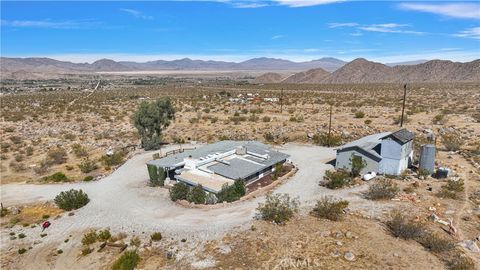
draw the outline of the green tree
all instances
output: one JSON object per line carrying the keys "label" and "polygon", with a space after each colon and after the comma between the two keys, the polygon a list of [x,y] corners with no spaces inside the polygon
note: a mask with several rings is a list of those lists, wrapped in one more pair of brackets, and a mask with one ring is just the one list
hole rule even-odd
{"label": "green tree", "polygon": [[162,98],[152,103],[146,102],[141,103],[137,112],[133,116],[133,122],[139,133],[141,138],[142,147],[146,150],[152,150],[159,149],[161,142],[162,131],[169,126],[171,121],[175,116],[175,111],[170,98]]}
{"label": "green tree", "polygon": [[350,160],[351,166],[351,173],[353,177],[359,176],[360,172],[365,168],[367,164],[365,160],[363,160],[361,156],[353,155],[352,153],[352,156]]}
{"label": "green tree", "polygon": [[184,183],[178,182],[170,189],[170,197],[172,201],[182,200],[186,200],[188,192],[189,187],[185,184]]}

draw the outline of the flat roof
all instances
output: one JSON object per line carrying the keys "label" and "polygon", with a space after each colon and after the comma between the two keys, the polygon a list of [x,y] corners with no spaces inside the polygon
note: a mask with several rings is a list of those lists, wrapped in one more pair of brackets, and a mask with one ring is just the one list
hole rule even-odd
{"label": "flat roof", "polygon": [[235,181],[224,177],[220,175],[212,174],[206,174],[201,172],[197,170],[195,171],[184,171],[179,175],[176,176],[177,181],[178,180],[194,186],[202,185],[202,187],[208,191],[212,192],[217,193],[222,190],[223,184],[232,185]]}
{"label": "flat roof", "polygon": [[243,179],[258,171],[261,171],[265,166],[257,163],[236,157],[228,160],[228,164],[223,163],[219,162],[207,168],[211,170],[216,174],[226,177],[230,179]]}

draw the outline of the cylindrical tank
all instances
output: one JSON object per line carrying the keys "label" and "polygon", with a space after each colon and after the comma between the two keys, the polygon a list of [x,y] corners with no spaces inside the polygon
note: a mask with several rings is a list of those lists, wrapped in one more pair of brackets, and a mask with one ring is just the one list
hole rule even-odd
{"label": "cylindrical tank", "polygon": [[428,171],[431,175],[434,171],[435,163],[435,154],[436,150],[434,145],[430,144],[426,144],[421,146],[420,158],[419,163],[419,169],[421,170]]}

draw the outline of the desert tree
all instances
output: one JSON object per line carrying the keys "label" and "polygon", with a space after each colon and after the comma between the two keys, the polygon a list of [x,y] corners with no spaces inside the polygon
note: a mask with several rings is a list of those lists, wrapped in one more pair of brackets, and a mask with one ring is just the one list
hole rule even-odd
{"label": "desert tree", "polygon": [[354,177],[359,176],[361,171],[365,168],[367,164],[365,160],[363,160],[361,156],[353,155],[353,153],[350,159],[351,167],[351,175]]}
{"label": "desert tree", "polygon": [[170,98],[161,98],[154,102],[142,102],[139,107],[138,111],[133,114],[133,122],[139,133],[140,134],[142,147],[146,150],[154,150],[159,148],[161,144],[162,131],[170,125],[171,120],[173,120],[175,116],[175,111]]}

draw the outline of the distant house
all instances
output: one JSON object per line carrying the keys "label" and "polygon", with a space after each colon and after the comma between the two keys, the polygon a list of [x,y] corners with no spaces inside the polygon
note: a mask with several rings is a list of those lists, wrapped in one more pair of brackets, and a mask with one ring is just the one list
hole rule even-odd
{"label": "distant house", "polygon": [[386,132],[367,136],[355,141],[348,143],[337,149],[336,160],[336,168],[351,170],[351,160],[352,156],[359,156],[366,162],[366,166],[361,172],[362,174],[367,172],[372,171],[382,174],[395,175],[399,175],[411,165],[413,157],[413,142],[414,134],[406,129],[402,129],[395,132]]}
{"label": "distant house", "polygon": [[273,150],[269,146],[259,142],[253,141],[222,141],[211,144],[195,149],[186,149],[164,157],[146,162],[150,172],[152,166],[160,172],[163,179],[167,178],[178,182],[182,182],[190,186],[202,185],[203,189],[208,192],[216,194],[220,191],[224,185],[232,185],[237,178],[245,181],[246,185],[250,184],[258,180],[274,171],[277,164],[283,164],[289,156],[286,154]]}

